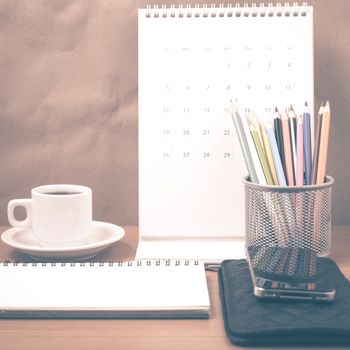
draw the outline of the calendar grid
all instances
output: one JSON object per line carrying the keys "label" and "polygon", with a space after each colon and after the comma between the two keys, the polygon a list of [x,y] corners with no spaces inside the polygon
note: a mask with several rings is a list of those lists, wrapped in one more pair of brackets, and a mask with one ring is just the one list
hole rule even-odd
{"label": "calendar grid", "polygon": [[230,99],[238,99],[247,112],[254,112],[260,120],[273,122],[273,114],[276,107],[282,110],[292,104],[296,111],[301,111],[306,100],[313,114],[313,33],[312,6],[292,4],[284,5],[245,7],[241,6],[201,7],[150,7],[139,11],[139,220],[141,238],[154,237],[193,237],[226,238],[245,237],[243,177],[247,174],[230,114]]}

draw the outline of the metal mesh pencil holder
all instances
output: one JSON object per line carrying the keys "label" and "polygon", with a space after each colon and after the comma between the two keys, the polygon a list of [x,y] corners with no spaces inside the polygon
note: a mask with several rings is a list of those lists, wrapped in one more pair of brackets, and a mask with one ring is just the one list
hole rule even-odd
{"label": "metal mesh pencil holder", "polygon": [[244,180],[245,191],[246,247],[255,246],[301,248],[309,248],[316,252],[318,256],[324,256],[330,254],[331,244],[331,204],[332,186],[335,180],[331,177],[327,175],[325,183],[318,185],[312,185],[297,187],[266,186],[250,182],[247,176]]}

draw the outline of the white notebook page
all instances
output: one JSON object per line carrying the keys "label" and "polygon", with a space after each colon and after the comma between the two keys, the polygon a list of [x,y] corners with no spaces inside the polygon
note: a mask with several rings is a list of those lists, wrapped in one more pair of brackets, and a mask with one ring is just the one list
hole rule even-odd
{"label": "white notebook page", "polygon": [[83,264],[77,263],[72,267],[70,263],[64,264],[58,263],[53,266],[49,264],[17,264],[0,264],[0,278],[1,282],[0,295],[0,317],[14,311],[114,311],[117,318],[119,314],[123,316],[141,315],[158,316],[181,316],[186,317],[201,316],[208,316],[210,304],[204,267],[202,263],[191,261],[174,261],[167,260],[155,261],[138,261],[111,264],[89,263]]}

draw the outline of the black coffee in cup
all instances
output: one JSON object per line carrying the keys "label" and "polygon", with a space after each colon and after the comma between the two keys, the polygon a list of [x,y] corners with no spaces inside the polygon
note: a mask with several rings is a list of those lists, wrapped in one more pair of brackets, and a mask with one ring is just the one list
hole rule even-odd
{"label": "black coffee in cup", "polygon": [[57,191],[55,192],[43,192],[43,194],[52,195],[74,195],[82,193],[80,192],[75,192],[61,191]]}

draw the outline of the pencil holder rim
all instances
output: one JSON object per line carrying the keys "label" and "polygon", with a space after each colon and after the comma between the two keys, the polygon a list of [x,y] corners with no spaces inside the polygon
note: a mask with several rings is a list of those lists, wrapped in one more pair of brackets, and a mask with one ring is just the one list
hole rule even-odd
{"label": "pencil holder rim", "polygon": [[326,176],[326,180],[324,183],[315,185],[293,186],[284,186],[268,185],[264,185],[256,183],[251,182],[249,179],[249,175],[248,175],[243,178],[243,182],[246,187],[255,188],[259,190],[273,192],[279,192],[290,193],[301,192],[314,191],[324,189],[330,187],[334,184],[334,179],[332,176],[328,175]]}

